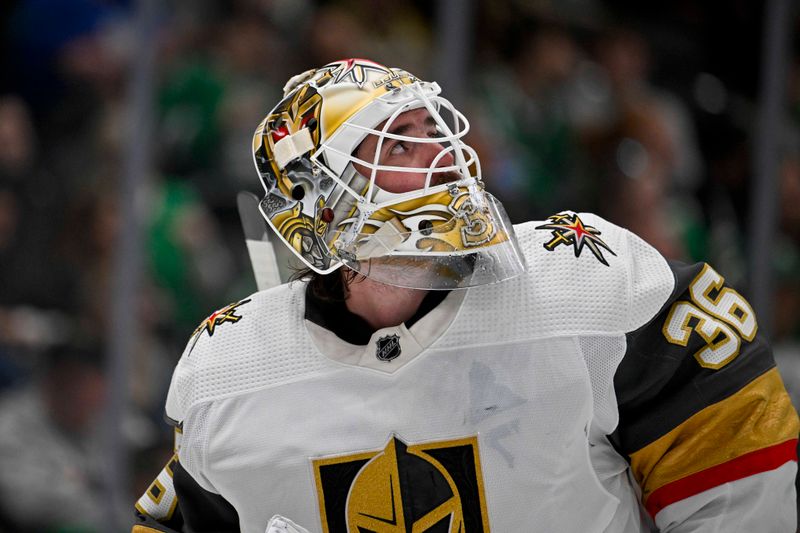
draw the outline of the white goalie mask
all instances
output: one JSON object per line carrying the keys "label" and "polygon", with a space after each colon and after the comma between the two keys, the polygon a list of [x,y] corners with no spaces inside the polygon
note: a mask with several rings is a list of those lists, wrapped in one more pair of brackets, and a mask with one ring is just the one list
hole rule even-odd
{"label": "white goalie mask", "polygon": [[484,190],[477,153],[461,140],[469,132],[468,120],[443,97],[438,84],[419,80],[409,73],[364,60],[353,59],[336,62],[293,78],[287,85],[285,98],[272,110],[256,130],[253,146],[254,160],[266,193],[259,207],[270,225],[302,261],[317,273],[327,274],[344,265],[376,281],[392,285],[420,289],[455,289],[502,281],[524,272],[525,265],[511,225],[501,204]]}

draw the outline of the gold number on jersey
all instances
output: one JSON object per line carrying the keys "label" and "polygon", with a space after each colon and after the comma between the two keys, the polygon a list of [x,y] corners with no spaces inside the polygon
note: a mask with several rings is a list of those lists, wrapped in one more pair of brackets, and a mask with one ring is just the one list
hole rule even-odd
{"label": "gold number on jersey", "polygon": [[[674,304],[671,309],[663,328],[663,333],[669,342],[687,347],[691,335],[694,330],[706,341],[706,346],[693,354],[701,366],[712,368],[720,368],[738,355],[741,343],[740,338],[731,327],[690,303],[681,301]],[[691,319],[695,319],[694,325],[690,326]]]}
{"label": "gold number on jersey", "polygon": [[[735,290],[723,286],[724,278],[709,266],[705,265],[703,269],[690,285],[689,290],[693,301],[699,305],[703,310],[717,318],[722,320],[734,327],[745,340],[750,341],[755,337],[757,326],[754,313],[748,302]],[[716,293],[716,297],[711,296],[712,291]]]}
{"label": "gold number on jersey", "polygon": [[696,332],[707,344],[693,355],[700,365],[707,368],[717,369],[726,365],[739,354],[742,339],[750,341],[754,338],[757,331],[757,325],[752,308],[742,296],[734,290],[723,286],[724,278],[706,264],[688,287],[692,302],[680,301],[673,304],[662,329],[665,338],[671,343],[687,347],[692,332]]}

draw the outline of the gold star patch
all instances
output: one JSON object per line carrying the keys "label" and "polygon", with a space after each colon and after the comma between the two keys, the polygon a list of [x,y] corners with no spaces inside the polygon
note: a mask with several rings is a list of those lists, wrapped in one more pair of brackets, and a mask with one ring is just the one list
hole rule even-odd
{"label": "gold star patch", "polygon": [[601,248],[616,256],[614,252],[598,236],[602,233],[595,228],[584,224],[577,214],[562,213],[548,217],[549,223],[536,227],[536,229],[551,229],[552,239],[543,244],[548,251],[552,251],[560,245],[572,245],[575,257],[579,257],[584,247],[589,249],[602,264],[609,266]]}
{"label": "gold star patch", "polygon": [[244,300],[232,303],[214,312],[195,329],[192,335],[195,345],[201,333],[205,330],[212,337],[218,326],[227,323],[236,323],[243,318],[236,313],[238,307],[251,301],[249,298]]}

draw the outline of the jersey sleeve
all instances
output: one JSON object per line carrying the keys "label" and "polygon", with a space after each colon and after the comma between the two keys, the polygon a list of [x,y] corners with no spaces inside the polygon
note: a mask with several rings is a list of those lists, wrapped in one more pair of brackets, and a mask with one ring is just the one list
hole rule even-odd
{"label": "jersey sleeve", "polygon": [[175,443],[173,455],[151,483],[135,504],[136,526],[141,528],[152,527],[157,524],[165,528],[165,531],[181,531],[183,522],[178,506],[178,501],[174,481],[175,468],[178,463],[177,453],[181,440],[181,429],[179,425],[175,430]]}
{"label": "jersey sleeve", "polygon": [[215,491],[212,483],[204,477],[202,470],[205,451],[204,447],[207,418],[204,413],[209,404],[197,405],[195,393],[204,369],[198,362],[204,350],[212,350],[216,347],[208,341],[212,335],[202,333],[221,317],[231,320],[238,318],[231,311],[234,304],[216,312],[199,326],[192,335],[174,371],[167,397],[165,409],[165,418],[175,429],[175,444],[173,456],[144,493],[135,504],[136,522],[133,529],[134,533],[152,531],[206,533],[240,532],[238,515],[234,507],[221,495]]}
{"label": "jersey sleeve", "polygon": [[135,504],[135,523],[131,533],[143,533],[153,531],[172,533],[187,531],[194,533],[232,533],[240,531],[238,515],[234,507],[220,495],[202,487],[182,465],[178,453],[182,444],[182,428],[176,426],[175,453],[148,488]]}
{"label": "jersey sleeve", "polygon": [[795,531],[796,516],[794,483],[797,455],[798,419],[750,305],[711,266],[670,263],[676,282],[672,295],[652,321],[627,335],[627,350],[614,378],[620,421],[609,441],[630,461],[631,471],[642,490],[642,504],[662,531],[699,531],[711,521],[749,526],[738,530]]}

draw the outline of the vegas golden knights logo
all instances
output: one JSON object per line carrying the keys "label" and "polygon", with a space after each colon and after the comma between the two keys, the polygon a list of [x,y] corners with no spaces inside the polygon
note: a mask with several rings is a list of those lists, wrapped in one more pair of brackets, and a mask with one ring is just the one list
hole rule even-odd
{"label": "vegas golden knights logo", "polygon": [[323,529],[324,533],[470,533],[489,532],[489,528],[479,459],[477,437],[457,440],[408,445],[393,435],[382,450],[314,460],[313,462]]}

